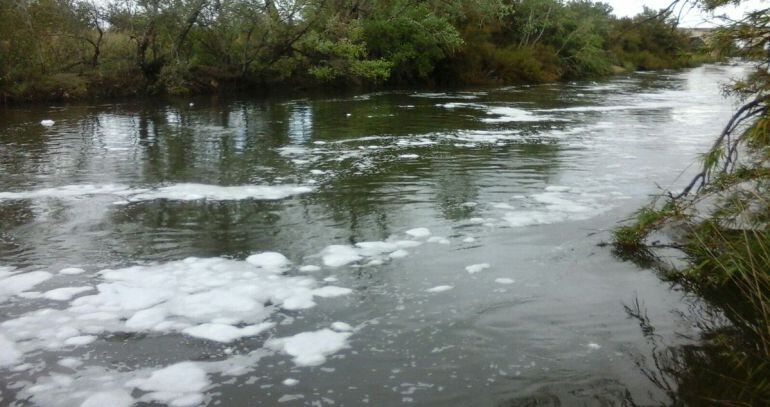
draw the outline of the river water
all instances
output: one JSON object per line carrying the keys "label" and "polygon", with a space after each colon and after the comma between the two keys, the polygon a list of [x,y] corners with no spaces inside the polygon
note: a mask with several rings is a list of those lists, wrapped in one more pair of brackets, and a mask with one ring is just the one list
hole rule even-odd
{"label": "river water", "polygon": [[[670,404],[670,393],[650,378],[660,348],[697,344],[701,329],[690,312],[707,306],[648,271],[614,258],[609,248],[596,246],[609,238],[608,231],[662,188],[680,188],[704,151],[736,106],[722,96],[720,85],[746,71],[740,66],[708,66],[680,72],[640,73],[604,81],[430,93],[410,91],[314,98],[221,99],[8,108],[0,112],[0,405],[118,406],[136,403],[183,405],[618,405]],[[629,310],[637,310],[656,330],[651,334]]]}

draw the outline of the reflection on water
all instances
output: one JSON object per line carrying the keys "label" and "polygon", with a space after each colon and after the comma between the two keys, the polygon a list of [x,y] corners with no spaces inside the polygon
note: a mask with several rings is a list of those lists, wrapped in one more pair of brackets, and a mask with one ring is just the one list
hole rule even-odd
{"label": "reflection on water", "polygon": [[[6,287],[0,294],[0,347],[8,356],[0,360],[3,378],[2,403],[79,405],[83,401],[178,403],[342,405],[417,403],[424,405],[625,405],[669,403],[676,399],[677,383],[662,385],[639,359],[655,356],[659,345],[693,346],[702,328],[680,313],[695,301],[595,246],[610,227],[655,193],[655,184],[674,186],[734,109],[721,95],[718,83],[743,72],[741,67],[710,66],[685,72],[626,76],[600,83],[573,83],[449,93],[384,92],[344,98],[229,100],[8,109],[0,114],[0,275]],[[656,322],[653,334],[644,330],[623,306],[638,300],[646,303],[645,317]],[[24,324],[45,326],[57,340],[24,333]],[[181,380],[194,384],[163,395],[157,386]],[[258,252],[282,252],[281,258],[241,261]],[[490,265],[471,275],[465,266]],[[45,117],[55,120],[53,128],[38,125]],[[75,267],[83,273],[58,273]]]}

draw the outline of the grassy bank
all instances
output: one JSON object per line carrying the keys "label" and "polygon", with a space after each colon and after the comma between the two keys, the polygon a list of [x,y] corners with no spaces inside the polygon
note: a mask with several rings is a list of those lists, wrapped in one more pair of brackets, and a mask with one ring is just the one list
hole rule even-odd
{"label": "grassy bank", "polygon": [[[678,388],[672,397],[689,404],[764,406],[770,398],[770,228],[770,161],[770,112],[765,44],[767,40],[747,42],[758,31],[749,29],[751,25],[760,23],[763,31],[770,22],[770,14],[766,8],[733,26],[723,28],[722,35],[747,45],[740,51],[744,56],[757,62],[756,70],[746,78],[729,86],[727,91],[744,102],[720,134],[715,128],[716,142],[702,155],[702,169],[682,191],[663,193],[648,206],[639,210],[634,217],[614,231],[615,250],[620,256],[657,269],[663,278],[697,294],[720,311],[727,321],[710,325],[700,320],[702,345],[678,350],[669,360],[667,372],[676,377]],[[677,267],[662,261],[660,251],[678,249],[687,265]],[[699,383],[700,394],[690,393],[694,382]]]}
{"label": "grassy bank", "polygon": [[535,83],[598,77],[625,71],[688,67],[703,61],[709,54],[677,28],[671,12],[660,13],[649,10],[634,18],[617,19],[607,5],[590,1],[526,0],[450,0],[418,2],[399,0],[368,2],[307,0],[284,2],[245,0],[162,0],[142,1],[32,0],[0,2],[0,98],[7,102],[116,97],[165,94],[178,95],[266,89],[355,88],[414,85],[424,86]]}
{"label": "grassy bank", "polygon": [[[634,217],[614,231],[615,250],[620,256],[657,269],[663,278],[676,283],[697,294],[713,305],[726,320],[718,323],[707,323],[705,318],[696,318],[701,330],[702,345],[674,351],[663,369],[675,377],[678,389],[670,389],[674,399],[691,405],[766,405],[770,397],[770,114],[769,38],[764,34],[770,30],[770,8],[758,8],[747,12],[741,19],[727,20],[714,37],[714,47],[730,48],[732,53],[755,63],[755,69],[747,77],[727,85],[725,91],[742,104],[723,129],[714,129],[715,142],[702,156],[701,170],[682,191],[663,193],[648,206],[639,210]],[[658,254],[673,247],[687,260],[685,266],[675,267],[662,261]],[[710,0],[699,2],[710,10],[741,1]],[[707,389],[699,394],[692,393],[692,388]]]}

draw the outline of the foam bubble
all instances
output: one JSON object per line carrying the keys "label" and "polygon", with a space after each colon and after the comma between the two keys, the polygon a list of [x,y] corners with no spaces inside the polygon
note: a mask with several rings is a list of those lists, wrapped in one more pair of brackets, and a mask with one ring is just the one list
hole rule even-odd
{"label": "foam bubble", "polygon": [[250,263],[256,267],[263,269],[269,272],[278,273],[282,272],[284,268],[288,266],[290,262],[285,256],[280,253],[274,252],[264,252],[252,255],[246,258],[246,262]]}
{"label": "foam bubble", "polygon": [[191,406],[201,404],[204,399],[203,392],[210,384],[205,371],[194,362],[181,362],[152,372],[149,377],[142,379],[136,379],[130,382],[129,385],[150,393],[144,398],[154,401],[165,403],[174,406]]}
{"label": "foam bubble", "polygon": [[283,385],[291,387],[296,385],[299,384],[299,380],[297,380],[292,378],[288,378],[282,381],[282,383]]}
{"label": "foam bubble", "polygon": [[66,287],[54,289],[43,293],[42,297],[52,300],[57,301],[67,301],[79,294],[89,291],[93,290],[93,287],[89,286],[83,286],[81,287]]}
{"label": "foam bubble", "polygon": [[272,328],[275,324],[266,322],[255,325],[251,325],[240,328],[225,324],[217,323],[207,323],[184,329],[182,332],[188,335],[209,340],[226,343],[248,336],[254,336],[268,329]]}
{"label": "foam bubble", "polygon": [[405,233],[415,238],[425,238],[431,235],[431,233],[429,229],[423,227],[421,228],[416,228],[408,230]]}
{"label": "foam bubble", "polygon": [[41,271],[28,272],[20,273],[21,272],[13,273],[10,268],[6,268],[0,275],[0,303],[11,297],[19,294],[51,278],[52,274],[47,272]]}
{"label": "foam bubble", "polygon": [[494,118],[486,118],[482,119],[483,122],[490,123],[524,122],[532,122],[549,120],[549,118],[542,116],[538,116],[529,111],[524,110],[511,107],[493,107],[488,110],[486,114],[498,116]]}
{"label": "foam bubble", "polygon": [[61,269],[58,274],[71,275],[78,275],[84,273],[85,271],[84,269],[75,267],[70,267],[62,269]]}
{"label": "foam bubble", "polygon": [[351,332],[336,332],[327,328],[318,331],[304,332],[289,337],[272,339],[266,344],[270,347],[287,354],[293,357],[293,362],[299,366],[317,366],[325,363],[326,357],[348,347],[347,339],[351,336]]}
{"label": "foam bubble", "polygon": [[325,266],[332,267],[340,267],[357,261],[362,259],[357,250],[351,246],[339,245],[331,245],[322,250],[322,259]]}
{"label": "foam bubble", "polygon": [[455,287],[448,285],[441,285],[426,290],[424,291],[431,293],[437,293],[447,291],[452,289]]}
{"label": "foam bubble", "polygon": [[110,391],[104,391],[96,393],[87,398],[81,405],[80,407],[103,407],[107,406],[114,407],[129,407],[134,404],[134,400],[128,392],[123,390],[114,390]]}
{"label": "foam bubble", "polygon": [[470,274],[475,274],[487,269],[491,267],[492,266],[488,263],[479,263],[481,264],[476,264],[470,265],[465,267],[465,270]]}

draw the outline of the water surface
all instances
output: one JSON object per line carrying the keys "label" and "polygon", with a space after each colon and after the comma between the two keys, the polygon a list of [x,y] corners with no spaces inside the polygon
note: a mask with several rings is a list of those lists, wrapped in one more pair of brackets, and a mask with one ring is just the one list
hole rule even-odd
{"label": "water surface", "polygon": [[[670,403],[669,395],[648,378],[657,347],[696,344],[700,329],[687,313],[705,305],[650,273],[618,260],[597,244],[608,239],[608,230],[663,188],[683,186],[697,159],[734,110],[734,102],[721,97],[720,84],[744,72],[742,67],[709,66],[681,72],[633,74],[604,81],[430,93],[398,91],[332,98],[246,100],[198,99],[191,101],[12,108],[0,112],[0,320],[0,404],[77,406],[84,402],[118,405],[139,402],[185,405],[396,405],[642,405]],[[655,341],[627,311],[638,303],[655,326]],[[273,255],[243,259],[258,252],[280,252],[286,259]],[[39,124],[43,118],[56,121],[50,128]]]}

